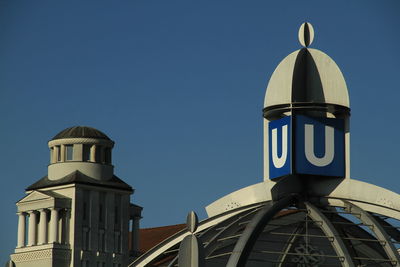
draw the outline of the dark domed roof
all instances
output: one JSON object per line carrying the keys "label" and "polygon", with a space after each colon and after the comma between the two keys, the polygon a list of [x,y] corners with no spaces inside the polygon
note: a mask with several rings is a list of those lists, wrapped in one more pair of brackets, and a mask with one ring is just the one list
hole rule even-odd
{"label": "dark domed roof", "polygon": [[85,126],[76,126],[65,129],[53,137],[52,140],[68,138],[93,138],[100,139],[111,140],[109,137],[102,132],[94,128]]}

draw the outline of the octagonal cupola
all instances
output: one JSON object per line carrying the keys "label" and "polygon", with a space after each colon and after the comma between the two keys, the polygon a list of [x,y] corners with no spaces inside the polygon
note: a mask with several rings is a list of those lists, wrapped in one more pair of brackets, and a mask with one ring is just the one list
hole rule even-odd
{"label": "octagonal cupola", "polygon": [[57,180],[62,178],[75,171],[79,171],[85,175],[94,179],[101,180],[109,180],[113,175],[112,154],[112,150],[114,143],[107,135],[97,129],[85,126],[75,126],[66,129],[57,134],[47,143],[50,150],[50,163],[48,167],[48,178],[51,180]]}

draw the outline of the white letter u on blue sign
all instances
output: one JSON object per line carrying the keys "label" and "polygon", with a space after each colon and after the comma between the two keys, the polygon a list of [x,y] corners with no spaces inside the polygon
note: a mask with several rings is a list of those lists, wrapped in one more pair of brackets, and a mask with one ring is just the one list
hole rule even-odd
{"label": "white letter u on blue sign", "polygon": [[305,147],[305,155],[308,161],[315,166],[319,167],[323,167],[329,165],[333,161],[335,152],[334,151],[334,128],[330,126],[325,125],[325,155],[322,157],[316,157],[314,149],[314,124],[304,124],[305,136],[304,134],[305,139],[304,143]]}
{"label": "white letter u on blue sign", "polygon": [[300,115],[293,117],[285,117],[269,122],[268,129],[269,132],[268,137],[269,146],[268,157],[269,175],[270,179],[281,177],[290,174],[297,174],[316,175],[338,177],[344,177],[345,169],[345,143],[344,120],[336,118],[317,118]]}
{"label": "white letter u on blue sign", "polygon": [[278,145],[277,128],[273,129],[272,130],[272,160],[275,167],[276,168],[281,168],[285,165],[287,158],[288,152],[287,154],[288,148],[288,128],[287,124],[282,126],[281,143],[281,152],[282,150],[281,156],[278,156]]}
{"label": "white letter u on blue sign", "polygon": [[271,179],[285,175],[290,174],[291,170],[291,135],[291,117],[288,116],[277,120],[271,121],[268,126],[269,135],[269,152],[268,156],[269,166],[269,174]]}
{"label": "white letter u on blue sign", "polygon": [[316,118],[300,115],[295,116],[295,131],[294,135],[295,141],[294,154],[295,168],[294,173],[316,175],[340,177],[344,177],[344,149],[345,145],[344,140],[344,120],[336,118]]}

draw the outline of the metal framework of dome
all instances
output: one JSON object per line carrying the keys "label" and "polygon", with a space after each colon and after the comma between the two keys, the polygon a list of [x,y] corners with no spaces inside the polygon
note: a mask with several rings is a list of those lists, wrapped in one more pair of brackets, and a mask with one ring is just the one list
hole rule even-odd
{"label": "metal framework of dome", "polygon": [[[365,210],[351,200],[340,200],[343,204],[339,206],[316,204],[313,200],[305,201],[294,194],[278,201],[269,201],[239,208],[205,220],[199,225],[199,229],[196,234],[203,244],[205,252],[205,266],[398,266],[399,257],[394,244],[400,243],[400,233],[395,225],[398,221],[381,214],[372,213]],[[179,245],[184,236],[188,235],[188,230],[183,230],[174,236],[155,247],[129,266],[177,266]]]}
{"label": "metal framework of dome", "polygon": [[[188,227],[160,243],[135,260],[128,266],[178,266],[182,267],[195,266],[232,266],[294,266],[298,267],[313,266],[400,266],[400,259],[398,250],[400,242],[400,195],[387,189],[350,178],[349,171],[349,124],[350,108],[347,89],[343,76],[334,61],[324,53],[317,50],[308,48],[314,37],[314,31],[310,23],[304,23],[299,30],[299,39],[304,48],[291,54],[280,63],[272,76],[267,89],[264,111],[265,135],[266,170],[263,182],[240,189],[217,200],[206,207],[209,217],[193,227],[193,219]],[[271,124],[279,122],[282,128],[280,136],[283,136],[283,128],[293,123],[297,128],[296,120],[303,119],[307,116],[317,121],[315,125],[326,123],[325,129],[329,129],[331,121],[340,122],[345,126],[331,133],[343,137],[340,144],[345,151],[336,151],[339,159],[330,159],[342,162],[339,166],[343,171],[338,174],[329,174],[332,170],[328,163],[319,165],[320,169],[327,168],[327,173],[306,172],[295,165],[288,169],[287,173],[283,173],[282,164],[277,167],[271,159]],[[199,243],[198,247],[184,244],[183,240],[193,235],[192,239]],[[290,129],[291,139],[297,142],[296,135],[298,129]],[[297,156],[294,145],[291,157],[304,157],[301,153]],[[314,155],[317,164],[323,157]],[[179,256],[184,256],[185,260],[179,260]],[[284,158],[282,152],[278,159]],[[273,173],[278,169],[279,173]]]}

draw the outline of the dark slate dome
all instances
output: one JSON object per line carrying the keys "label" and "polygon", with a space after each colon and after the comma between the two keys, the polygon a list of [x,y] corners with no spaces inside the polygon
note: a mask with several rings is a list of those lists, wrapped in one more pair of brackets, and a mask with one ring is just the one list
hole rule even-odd
{"label": "dark slate dome", "polygon": [[53,137],[52,140],[70,138],[94,138],[98,139],[111,140],[107,135],[100,131],[94,128],[86,126],[75,126],[63,130]]}

